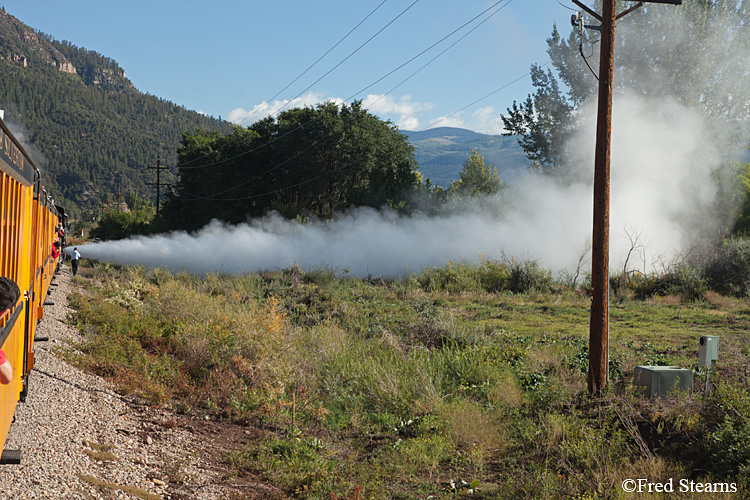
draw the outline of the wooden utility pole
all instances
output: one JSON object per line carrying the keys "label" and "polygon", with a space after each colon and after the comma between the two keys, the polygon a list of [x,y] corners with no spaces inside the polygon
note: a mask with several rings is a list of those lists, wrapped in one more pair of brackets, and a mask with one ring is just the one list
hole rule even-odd
{"label": "wooden utility pole", "polygon": [[599,81],[597,129],[594,174],[594,192],[592,254],[592,300],[590,318],[588,388],[590,393],[598,394],[607,383],[608,349],[608,279],[609,257],[609,194],[610,184],[611,134],[614,48],[615,36],[615,0],[603,0]]}
{"label": "wooden utility pole", "polygon": [[594,172],[594,195],[592,249],[592,273],[591,278],[592,296],[590,319],[588,387],[590,393],[599,394],[607,383],[608,375],[609,299],[608,295],[609,243],[609,216],[612,106],[615,30],[616,20],[633,11],[647,2],[680,5],[682,0],[643,0],[633,7],[617,15],[616,10],[616,0],[603,0],[601,17],[578,0],[571,0],[601,22],[601,45],[599,75],[598,108]]}
{"label": "wooden utility pole", "polygon": [[150,170],[156,170],[157,175],[157,179],[156,183],[146,183],[147,185],[156,186],[156,215],[159,216],[160,204],[160,187],[161,189],[160,172],[163,170],[167,170],[169,167],[160,167],[160,156],[157,159],[157,167],[146,167]]}

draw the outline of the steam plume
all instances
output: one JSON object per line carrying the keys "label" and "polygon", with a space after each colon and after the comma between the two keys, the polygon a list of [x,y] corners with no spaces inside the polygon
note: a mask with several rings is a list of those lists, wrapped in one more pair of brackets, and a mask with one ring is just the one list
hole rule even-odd
{"label": "steam plume", "polygon": [[[699,49],[685,36],[694,33],[695,6],[671,10],[646,50],[634,16],[619,34],[626,41],[616,49],[628,63],[619,77],[640,87],[615,97],[613,112],[610,255],[611,269],[621,268],[634,246],[641,246],[637,260],[632,254],[629,264],[647,272],[676,256],[702,236],[706,228],[716,228],[714,174],[727,157],[728,145],[742,143],[750,98],[750,49],[737,11],[724,9],[724,18],[713,16],[715,40],[706,39]],[[305,268],[327,266],[340,271],[347,269],[358,275],[393,275],[420,271],[426,266],[442,266],[449,260],[475,262],[480,254],[493,259],[504,253],[509,256],[538,258],[543,266],[553,270],[574,267],[591,239],[595,104],[579,110],[580,126],[574,137],[569,167],[580,174],[564,182],[547,177],[527,176],[514,186],[513,208],[499,218],[477,210],[438,217],[400,217],[391,212],[359,209],[338,216],[335,220],[302,226],[273,215],[230,228],[215,221],[194,235],[180,233],[85,245],[80,248],[82,256],[119,263],[130,263],[203,273],[209,270],[234,272],[287,267],[295,262]],[[660,58],[658,72],[648,54],[678,54]],[[677,102],[694,102],[694,109]],[[652,97],[642,95],[647,88]]]}
{"label": "steam plume", "polygon": [[[304,268],[329,267],[341,272],[346,269],[357,275],[403,275],[406,271],[419,272],[426,266],[443,266],[448,260],[475,262],[480,254],[495,259],[503,251],[510,256],[538,258],[545,267],[556,270],[574,265],[591,238],[592,192],[590,173],[576,182],[563,184],[547,177],[529,176],[516,189],[511,212],[499,218],[476,211],[438,217],[402,217],[391,212],[360,208],[339,216],[332,221],[301,225],[274,215],[237,226],[227,226],[215,221],[192,236],[183,232],[84,245],[79,249],[84,257],[124,264],[135,264],[204,273],[208,271],[240,272],[289,267],[294,262]],[[678,252],[696,228],[694,213],[706,213],[713,200],[711,173],[720,164],[717,152],[706,140],[706,127],[700,115],[670,101],[654,106],[640,97],[619,97],[615,103],[613,131],[611,256],[615,266],[632,245],[623,230],[639,234],[640,242],[647,246],[650,267],[653,254],[668,258]],[[593,128],[584,125],[577,140],[580,158],[576,159],[586,173],[593,164]]]}

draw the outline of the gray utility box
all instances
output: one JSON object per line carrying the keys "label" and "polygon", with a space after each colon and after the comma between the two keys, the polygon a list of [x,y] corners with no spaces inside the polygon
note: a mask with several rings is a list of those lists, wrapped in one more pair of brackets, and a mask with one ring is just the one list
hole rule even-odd
{"label": "gray utility box", "polygon": [[634,371],[634,382],[636,386],[647,387],[646,394],[652,399],[658,396],[667,396],[670,392],[679,391],[692,392],[693,386],[693,374],[692,370],[671,366],[637,366]]}
{"label": "gray utility box", "polygon": [[714,336],[705,335],[700,337],[699,346],[699,358],[698,365],[701,367],[714,367],[718,359],[718,346],[719,336]]}

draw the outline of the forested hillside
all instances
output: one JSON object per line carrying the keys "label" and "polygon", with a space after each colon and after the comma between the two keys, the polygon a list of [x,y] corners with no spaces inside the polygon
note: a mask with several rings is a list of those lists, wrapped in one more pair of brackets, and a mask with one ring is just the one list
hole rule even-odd
{"label": "forested hillside", "polygon": [[5,109],[5,120],[16,134],[20,136],[38,166],[42,169],[44,182],[49,192],[75,216],[94,214],[112,195],[132,193],[149,200],[153,195],[153,188],[147,185],[156,176],[146,166],[154,166],[158,157],[162,157],[162,165],[174,165],[182,133],[200,128],[230,133],[232,128],[229,123],[199,114],[167,101],[139,92],[126,77],[126,73],[115,61],[102,55],[35,32],[3,10],[0,14],[0,108]]}

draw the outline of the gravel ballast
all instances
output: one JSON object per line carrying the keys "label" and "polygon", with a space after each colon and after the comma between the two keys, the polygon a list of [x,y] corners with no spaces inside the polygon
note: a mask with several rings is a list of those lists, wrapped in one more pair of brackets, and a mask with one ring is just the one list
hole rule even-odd
{"label": "gravel ballast", "polygon": [[80,339],[81,333],[65,323],[70,312],[66,298],[75,288],[69,267],[65,266],[57,276],[49,299],[55,304],[45,307],[44,316],[38,327],[37,336],[49,336],[49,341],[35,343],[35,367],[31,374],[28,397],[25,403],[19,402],[5,448],[22,451],[21,465],[0,465],[0,499],[131,499],[215,499],[225,497],[228,493],[221,484],[220,472],[206,462],[212,444],[200,433],[192,432],[182,419],[164,410],[148,408],[118,395],[111,384],[100,378],[83,372],[63,361],[57,353]]}

